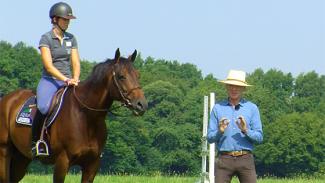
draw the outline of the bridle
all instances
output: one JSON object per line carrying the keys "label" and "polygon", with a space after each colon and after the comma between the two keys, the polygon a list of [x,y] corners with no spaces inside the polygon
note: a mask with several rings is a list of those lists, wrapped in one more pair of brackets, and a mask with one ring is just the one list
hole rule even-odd
{"label": "bridle", "polygon": [[122,105],[109,110],[110,109],[101,109],[89,107],[88,105],[81,101],[79,97],[76,95],[75,86],[73,88],[73,94],[75,98],[76,98],[79,103],[80,104],[87,109],[92,111],[101,112],[108,112],[108,111],[112,112],[113,109],[116,109],[123,106],[133,110],[133,112],[137,112],[136,111],[133,107],[131,102],[129,98],[129,96],[134,90],[141,89],[141,87],[139,86],[135,87],[128,91],[124,90],[119,83],[116,77],[115,66],[114,64],[113,71],[113,77],[114,83],[117,88],[122,99],[121,104],[122,102]]}
{"label": "bridle", "polygon": [[118,89],[119,92],[121,97],[122,97],[123,101],[122,103],[123,105],[124,106],[128,108],[133,108],[132,105],[131,101],[130,103],[129,95],[135,90],[141,89],[141,87],[139,86],[135,87],[128,91],[124,90],[119,83],[116,78],[116,74],[114,69],[113,71],[113,75],[114,83]]}

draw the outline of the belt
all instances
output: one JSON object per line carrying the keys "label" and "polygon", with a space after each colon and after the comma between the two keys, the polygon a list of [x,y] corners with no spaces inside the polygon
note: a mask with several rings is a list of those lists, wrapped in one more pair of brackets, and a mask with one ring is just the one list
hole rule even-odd
{"label": "belt", "polygon": [[246,150],[242,150],[240,151],[224,151],[218,152],[222,155],[227,155],[231,156],[236,157],[248,154],[251,154],[251,151]]}

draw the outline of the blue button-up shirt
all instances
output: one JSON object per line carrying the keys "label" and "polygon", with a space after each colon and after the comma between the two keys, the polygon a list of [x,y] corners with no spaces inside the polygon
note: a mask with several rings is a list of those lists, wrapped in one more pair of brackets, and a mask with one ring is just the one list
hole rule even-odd
{"label": "blue button-up shirt", "polygon": [[[231,151],[248,150],[253,151],[253,142],[261,143],[263,139],[262,125],[258,108],[255,104],[242,98],[238,105],[234,107],[230,104],[228,100],[223,101],[215,104],[211,112],[208,130],[207,139],[209,143],[217,143],[217,147],[218,151]],[[247,133],[243,134],[237,125],[236,122],[239,116],[243,116],[246,122],[247,128]],[[229,119],[229,124],[223,133],[220,132],[218,127],[219,125],[219,121],[223,118]]]}

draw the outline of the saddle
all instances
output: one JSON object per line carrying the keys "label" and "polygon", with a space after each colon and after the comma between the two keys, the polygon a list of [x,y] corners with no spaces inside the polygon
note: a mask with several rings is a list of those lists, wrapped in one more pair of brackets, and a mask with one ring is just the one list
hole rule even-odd
{"label": "saddle", "polygon": [[[52,124],[55,120],[60,111],[65,93],[67,91],[68,87],[62,87],[55,93],[51,102],[51,103],[48,114],[46,116],[44,121],[40,121],[38,122],[43,123],[43,127],[42,127],[40,139],[36,142],[36,156],[48,156],[49,154],[48,148],[49,149],[46,141],[47,141],[44,137],[44,133],[47,133],[48,135],[47,130]],[[16,117],[16,123],[23,125],[26,125],[31,127],[35,118],[37,111],[37,99],[35,95],[34,95],[30,97],[29,97],[22,106],[18,113]]]}

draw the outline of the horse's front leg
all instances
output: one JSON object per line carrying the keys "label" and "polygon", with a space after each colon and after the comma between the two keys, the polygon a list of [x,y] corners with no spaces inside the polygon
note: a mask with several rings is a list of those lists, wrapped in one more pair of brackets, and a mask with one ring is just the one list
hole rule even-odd
{"label": "horse's front leg", "polygon": [[62,152],[57,158],[55,162],[54,168],[53,181],[53,182],[58,183],[63,183],[65,179],[65,177],[69,169],[69,160],[67,154],[64,152]]}
{"label": "horse's front leg", "polygon": [[97,171],[99,167],[100,161],[100,157],[98,157],[93,161],[91,161],[87,163],[82,166],[82,178],[81,182],[84,183],[91,183],[93,182],[96,175]]}
{"label": "horse's front leg", "polygon": [[10,161],[11,155],[10,157],[9,147],[8,149],[7,144],[0,144],[0,183],[5,183],[9,182],[9,178],[10,172],[9,173],[10,167]]}

